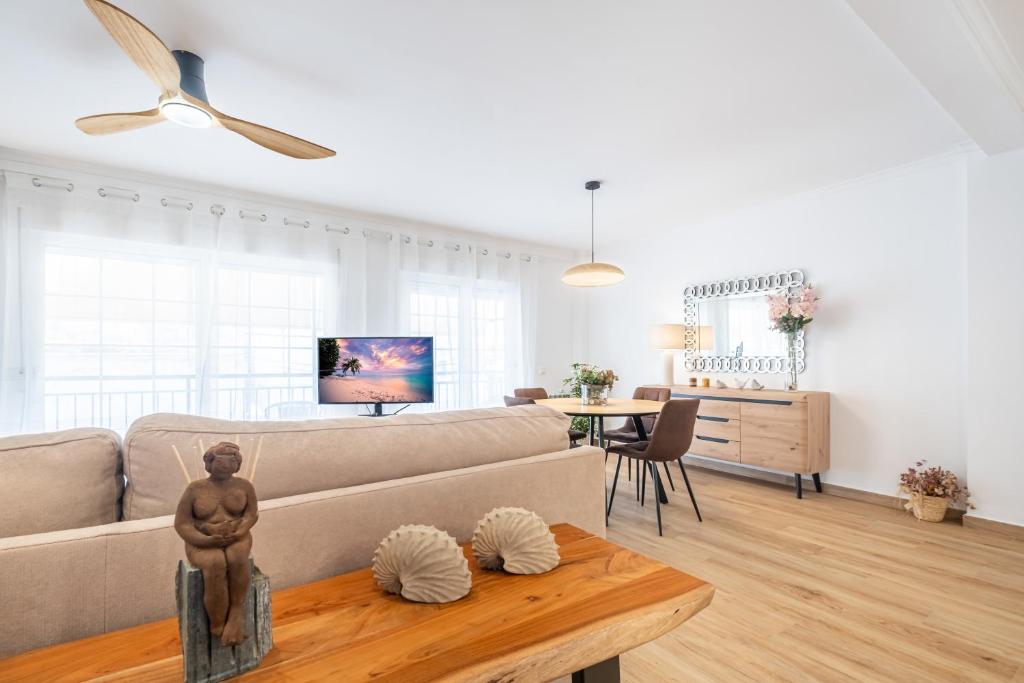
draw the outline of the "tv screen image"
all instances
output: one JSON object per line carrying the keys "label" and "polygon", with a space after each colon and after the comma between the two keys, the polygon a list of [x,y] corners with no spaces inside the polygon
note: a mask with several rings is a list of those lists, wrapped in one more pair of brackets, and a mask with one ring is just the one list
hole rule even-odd
{"label": "tv screen image", "polygon": [[433,337],[338,337],[318,339],[319,362],[318,395],[320,404],[362,404],[433,403],[434,371]]}

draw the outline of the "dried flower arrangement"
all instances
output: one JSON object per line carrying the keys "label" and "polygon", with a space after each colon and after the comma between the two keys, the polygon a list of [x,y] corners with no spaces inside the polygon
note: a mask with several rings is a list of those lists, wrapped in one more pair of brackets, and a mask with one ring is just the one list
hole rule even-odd
{"label": "dried flower arrangement", "polygon": [[943,521],[949,502],[960,503],[969,508],[975,507],[969,498],[970,492],[960,484],[957,475],[938,466],[934,466],[925,468],[926,460],[920,460],[900,475],[900,491],[909,495],[911,499],[904,506],[907,510],[912,510],[917,518],[927,521]]}

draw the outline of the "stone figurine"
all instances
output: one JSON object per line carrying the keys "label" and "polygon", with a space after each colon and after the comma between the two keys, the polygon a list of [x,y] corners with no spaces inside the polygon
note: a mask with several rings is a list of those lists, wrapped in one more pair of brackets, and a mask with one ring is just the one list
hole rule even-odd
{"label": "stone figurine", "polygon": [[208,619],[211,634],[217,636],[223,646],[239,645],[246,638],[243,617],[251,579],[250,553],[252,544],[251,529],[258,520],[257,496],[251,482],[234,475],[240,470],[242,460],[239,447],[234,443],[221,442],[207,450],[203,458],[209,477],[189,483],[178,505],[175,518],[175,530],[184,541],[187,560],[201,571],[203,579],[203,603]]}

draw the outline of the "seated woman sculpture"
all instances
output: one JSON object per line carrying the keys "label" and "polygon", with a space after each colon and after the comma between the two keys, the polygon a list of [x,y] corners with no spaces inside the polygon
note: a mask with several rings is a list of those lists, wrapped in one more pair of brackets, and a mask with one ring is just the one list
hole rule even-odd
{"label": "seated woman sculpture", "polygon": [[202,571],[204,587],[204,606],[209,620],[210,630],[226,646],[239,644],[245,639],[243,607],[250,582],[249,558],[252,542],[250,530],[259,518],[256,492],[250,481],[234,476],[240,469],[242,460],[239,448],[235,443],[221,442],[207,450],[203,458],[209,478],[191,482],[186,489],[178,505],[175,520],[175,530],[184,541],[188,561]]}

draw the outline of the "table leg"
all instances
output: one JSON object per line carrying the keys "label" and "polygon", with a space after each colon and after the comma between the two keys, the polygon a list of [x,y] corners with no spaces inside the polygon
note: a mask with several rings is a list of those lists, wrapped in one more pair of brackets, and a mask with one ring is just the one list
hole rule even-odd
{"label": "table leg", "polygon": [[[632,416],[634,424],[635,430],[640,441],[646,441],[648,438],[645,427],[642,420],[642,416],[637,415]],[[668,500],[667,495],[661,482],[659,477],[657,481],[654,482],[659,500],[663,504],[667,504]]]}
{"label": "table leg", "polygon": [[620,683],[620,675],[619,660],[617,656],[573,673],[571,679],[572,683]]}
{"label": "table leg", "polygon": [[601,448],[605,448],[604,427],[604,417],[599,415],[598,420],[598,444]]}
{"label": "table leg", "polygon": [[595,419],[592,415],[589,418],[589,445],[594,447],[595,443]]}

